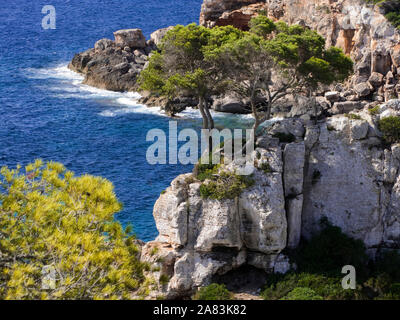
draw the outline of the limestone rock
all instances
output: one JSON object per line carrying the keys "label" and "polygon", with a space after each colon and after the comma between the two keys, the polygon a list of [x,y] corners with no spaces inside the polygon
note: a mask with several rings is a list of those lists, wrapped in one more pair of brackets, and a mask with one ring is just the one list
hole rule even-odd
{"label": "limestone rock", "polygon": [[166,34],[169,30],[173,29],[173,26],[170,26],[170,27],[159,29],[153,32],[150,36],[150,40],[157,46],[159,46],[160,45],[162,40]]}
{"label": "limestone rock", "polygon": [[303,141],[298,143],[291,143],[286,145],[284,151],[284,182],[285,196],[295,196],[301,194],[303,190],[303,181],[304,171],[303,173],[305,158],[305,145]]}
{"label": "limestone rock", "polygon": [[115,32],[114,31],[115,42],[116,44],[121,46],[122,47],[129,46],[127,47],[134,48],[145,48],[146,46],[146,40],[143,34],[141,29],[126,29],[122,30],[119,30]]}
{"label": "limestone rock", "polygon": [[[336,1],[322,0],[301,0],[297,1],[289,0],[242,0],[238,1],[226,0],[204,0],[203,2],[200,20],[201,24],[209,27],[230,24],[246,30],[251,17],[257,15],[260,10],[264,10],[272,20],[283,20],[290,24],[298,23],[317,31],[325,38],[327,47],[334,45],[340,48],[353,59],[355,73],[346,89],[350,89],[357,85],[364,83],[358,87],[360,93],[359,97],[366,97],[373,91],[378,92],[382,86],[380,74],[385,75],[390,71],[397,69],[400,65],[400,34],[390,22],[385,18],[386,9],[363,0],[340,0]],[[368,88],[367,80],[373,88]],[[385,96],[390,99],[391,93]]]}
{"label": "limestone rock", "polygon": [[358,83],[354,88],[359,97],[363,97],[367,96],[371,93],[371,89],[369,85],[366,83]]}
{"label": "limestone rock", "polygon": [[366,138],[367,134],[368,134],[369,126],[368,122],[367,122],[363,120],[353,120],[350,122],[351,138],[354,140],[360,140]]}
{"label": "limestone rock", "polygon": [[282,254],[280,254],[276,259],[274,266],[274,273],[279,273],[284,274],[291,270],[291,266],[288,257]]}
{"label": "limestone rock", "polygon": [[[302,237],[308,239],[320,230],[321,218],[326,218],[334,225],[338,226],[348,235],[363,241],[371,255],[379,248],[400,249],[400,147],[396,144],[390,149],[383,149],[374,118],[370,115],[367,106],[356,113],[361,119],[338,114],[315,124],[304,124],[302,120],[289,119],[279,120],[271,133],[257,139],[257,147],[253,154],[255,170],[251,178],[255,182],[234,199],[215,200],[202,198],[199,191],[201,183],[190,174],[182,175],[176,178],[156,202],[153,213],[159,233],[156,241],[146,244],[142,250],[142,260],[159,267],[159,273],[167,275],[170,279],[164,293],[169,299],[189,296],[199,287],[210,284],[215,276],[222,275],[247,264],[269,273],[275,272],[284,273],[293,268],[282,252],[286,248],[296,249]],[[277,129],[296,133],[296,142],[284,143],[270,135]],[[380,106],[385,112],[395,112],[400,103],[394,100]],[[238,166],[233,163],[219,169],[233,172]],[[154,245],[159,249],[153,257]]]}
{"label": "limestone rock", "polygon": [[335,102],[331,111],[332,114],[336,114],[347,113],[354,110],[362,108],[361,107],[361,103],[358,101],[346,101],[344,102]]}
{"label": "limestone rock", "polygon": [[[250,250],[266,254],[277,253],[284,249],[286,245],[287,224],[285,210],[285,203],[283,195],[283,188],[281,174],[277,173],[265,174],[259,170],[254,173],[255,185],[243,191],[239,199],[239,210],[241,221],[242,238],[246,247]],[[264,196],[268,193],[268,197]]]}
{"label": "limestone rock", "polygon": [[247,114],[251,111],[246,106],[241,99],[233,95],[228,95],[221,97],[216,97],[213,102],[211,108],[215,110],[215,111],[232,113],[239,114]]}
{"label": "limestone rock", "polygon": [[339,92],[335,91],[330,91],[325,93],[325,97],[328,101],[332,102],[336,102],[340,99],[340,95]]}
{"label": "limestone rock", "polygon": [[383,83],[384,75],[380,73],[377,72],[373,72],[368,80],[371,85],[376,88],[382,85]]}

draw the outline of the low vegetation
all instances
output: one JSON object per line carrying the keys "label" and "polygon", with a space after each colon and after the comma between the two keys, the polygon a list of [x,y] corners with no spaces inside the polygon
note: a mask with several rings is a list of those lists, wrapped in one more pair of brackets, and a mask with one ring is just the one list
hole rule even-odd
{"label": "low vegetation", "polygon": [[[308,241],[303,241],[299,249],[294,252],[288,252],[291,262],[297,264],[297,269],[284,275],[276,274],[268,278],[266,286],[261,295],[264,299],[273,300],[309,300],[320,299],[333,300],[372,299],[400,299],[400,255],[394,251],[380,253],[376,261],[369,261],[362,242],[351,238],[342,233],[340,228],[333,226],[326,220],[321,220],[321,232]],[[343,289],[341,283],[344,274],[340,273],[344,265],[353,265],[356,270],[357,289]]]}
{"label": "low vegetation", "polygon": [[360,115],[351,113],[349,114],[345,114],[346,117],[352,120],[362,120],[362,117]]}
{"label": "low vegetation", "polygon": [[179,25],[168,31],[160,46],[160,52],[152,54],[147,68],[142,71],[138,80],[141,90],[145,90],[156,96],[164,96],[171,100],[184,94],[198,98],[198,107],[203,119],[203,129],[214,129],[214,123],[210,110],[209,102],[212,95],[221,95],[231,91],[249,100],[254,121],[255,130],[266,120],[270,119],[272,107],[285,97],[295,94],[302,94],[311,99],[314,91],[321,86],[344,80],[353,72],[353,62],[337,47],[325,48],[325,39],[315,31],[298,25],[287,25],[284,21],[274,22],[261,13],[250,21],[250,30],[245,32],[230,26],[218,26],[210,29],[193,23],[186,26]]}
{"label": "low vegetation", "polygon": [[379,120],[379,128],[383,134],[384,140],[388,143],[395,143],[400,142],[400,117],[396,116],[390,116]]}
{"label": "low vegetation", "polygon": [[236,173],[224,171],[221,171],[217,174],[211,176],[209,180],[203,182],[200,188],[200,193],[203,198],[215,199],[219,200],[226,199],[233,199],[237,197],[241,194],[243,190],[253,185],[254,181],[250,177],[236,174]]}
{"label": "low vegetation", "polygon": [[233,199],[239,196],[243,190],[253,185],[255,181],[249,176],[237,175],[236,173],[224,170],[223,165],[221,164],[212,164],[211,155],[207,164],[200,160],[195,166],[193,174],[196,179],[202,182],[200,189],[200,193],[203,198],[215,199],[219,200],[226,199]]}
{"label": "low vegetation", "polygon": [[203,287],[194,295],[193,299],[196,300],[231,300],[233,299],[233,295],[223,284],[219,284],[213,283],[208,286],[204,287]]}
{"label": "low vegetation", "polygon": [[377,4],[384,8],[385,12],[385,16],[393,25],[394,26],[399,29],[400,27],[400,2],[395,0],[365,0],[366,2],[373,3]]}

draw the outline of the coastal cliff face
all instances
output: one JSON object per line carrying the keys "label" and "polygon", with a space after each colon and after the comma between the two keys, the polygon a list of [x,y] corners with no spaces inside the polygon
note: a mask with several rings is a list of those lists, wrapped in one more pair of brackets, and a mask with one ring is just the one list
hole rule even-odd
{"label": "coastal cliff face", "polygon": [[[164,288],[164,294],[171,298],[190,295],[199,287],[209,284],[216,276],[224,274],[241,266],[253,266],[268,273],[275,272],[286,273],[291,267],[288,258],[281,252],[286,248],[297,248],[302,237],[306,239],[319,232],[321,219],[326,218],[348,235],[364,242],[371,257],[381,250],[400,249],[400,144],[394,144],[388,149],[383,147],[380,132],[376,124],[379,119],[392,115],[400,115],[400,100],[393,100],[379,107],[379,114],[372,116],[366,108],[352,112],[353,116],[335,115],[317,123],[296,119],[287,119],[279,121],[270,126],[267,134],[258,139],[254,155],[255,171],[252,177],[254,185],[246,189],[235,199],[212,200],[202,198],[199,191],[201,183],[191,174],[182,175],[176,178],[155,203],[154,216],[159,233],[156,240],[145,245],[142,252],[142,260],[163,266],[159,269],[170,281]],[[289,143],[281,142],[275,137],[277,133],[294,135],[295,141]],[[236,165],[227,165],[226,170],[233,171]]]}
{"label": "coastal cliff face", "polygon": [[236,1],[234,6],[230,0],[208,0],[203,3],[200,21],[201,24],[209,27],[230,24],[243,29],[247,29],[247,24],[251,17],[263,10],[272,20],[283,20],[290,24],[301,24],[319,32],[326,40],[326,46],[337,46],[343,49],[345,53],[350,55],[355,63],[355,73],[345,91],[346,100],[353,100],[364,98],[386,101],[398,96],[400,88],[398,84],[400,72],[400,47],[399,43],[400,37],[399,33],[384,16],[384,9],[376,5],[368,4],[363,0],[278,0],[256,1]]}

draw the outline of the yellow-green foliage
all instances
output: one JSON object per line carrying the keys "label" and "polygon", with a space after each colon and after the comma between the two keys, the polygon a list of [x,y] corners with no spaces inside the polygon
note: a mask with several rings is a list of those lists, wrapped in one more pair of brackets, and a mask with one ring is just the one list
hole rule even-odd
{"label": "yellow-green foliage", "polygon": [[1,168],[0,183],[0,299],[114,299],[129,298],[131,293],[142,279],[142,266],[137,258],[137,249],[133,237],[128,235],[129,230],[124,231],[121,225],[114,220],[114,214],[120,210],[121,206],[114,193],[112,184],[105,179],[86,175],[77,178],[61,164],[52,162],[44,164],[38,159],[34,164],[28,165],[24,170],[19,166],[14,171],[6,167]]}

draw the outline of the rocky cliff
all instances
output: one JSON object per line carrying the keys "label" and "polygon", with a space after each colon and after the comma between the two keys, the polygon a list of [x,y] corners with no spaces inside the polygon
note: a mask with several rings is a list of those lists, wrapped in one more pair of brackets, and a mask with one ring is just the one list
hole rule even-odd
{"label": "rocky cliff", "polygon": [[83,83],[103,89],[115,91],[133,91],[137,90],[136,81],[139,74],[145,67],[149,57],[152,51],[157,49],[157,44],[159,44],[163,36],[167,32],[168,28],[155,31],[147,41],[140,29],[131,29],[121,30],[114,32],[114,40],[108,39],[102,39],[96,42],[93,48],[81,53],[76,54],[73,58],[68,67],[72,70],[85,76]]}
{"label": "rocky cliff", "polygon": [[[292,267],[287,257],[281,252],[286,248],[296,248],[301,238],[309,238],[319,231],[321,218],[326,218],[333,224],[340,227],[348,235],[364,242],[372,258],[379,250],[400,249],[400,143],[388,147],[383,144],[377,124],[379,119],[392,115],[400,116],[400,100],[392,100],[382,106],[372,115],[368,108],[353,111],[348,115],[334,115],[318,123],[296,119],[287,119],[275,122],[257,142],[253,156],[256,169],[252,177],[255,183],[233,199],[214,200],[201,197],[200,189],[201,183],[193,174],[181,175],[175,179],[154,205],[154,217],[160,234],[155,241],[147,243],[142,252],[142,259],[159,267],[161,273],[170,280],[163,290],[167,297],[180,297],[191,294],[198,287],[209,284],[217,276],[243,266],[252,266],[267,272],[286,272]],[[284,142],[276,138],[277,134],[281,136],[292,136],[292,142]],[[234,171],[235,165],[227,165],[223,170]]]}
{"label": "rocky cliff", "polygon": [[243,29],[247,29],[247,24],[251,17],[258,14],[262,11],[274,20],[283,20],[291,24],[301,24],[317,31],[326,38],[326,46],[337,46],[343,49],[345,53],[350,55],[355,63],[355,73],[346,89],[341,92],[341,98],[352,101],[360,99],[386,101],[398,96],[400,88],[398,84],[400,73],[400,37],[399,33],[384,16],[385,9],[377,5],[369,4],[364,0],[277,0],[255,1],[207,0],[203,2],[200,23],[207,26],[222,25],[230,24]]}

